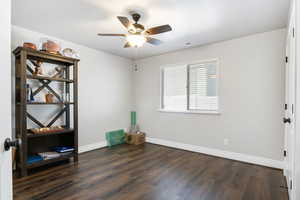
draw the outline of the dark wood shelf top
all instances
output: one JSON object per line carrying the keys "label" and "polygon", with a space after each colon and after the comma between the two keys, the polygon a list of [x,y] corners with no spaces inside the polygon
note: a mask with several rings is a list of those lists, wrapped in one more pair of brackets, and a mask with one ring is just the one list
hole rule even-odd
{"label": "dark wood shelf top", "polygon": [[66,160],[74,156],[74,153],[69,153],[71,154],[61,156],[56,158],[45,160],[44,160],[30,164],[27,164],[27,168],[29,169],[42,166],[45,165],[56,162]]}
{"label": "dark wood shelf top", "polygon": [[43,76],[37,76],[31,75],[27,75],[27,79],[31,79],[44,80],[56,81],[60,82],[64,82],[73,83],[74,81],[72,80],[60,78],[55,78]]}
{"label": "dark wood shelf top", "polygon": [[70,104],[74,104],[74,102],[55,102],[51,103],[41,102],[27,102],[28,105],[59,105]]}
{"label": "dark wood shelf top", "polygon": [[28,58],[41,61],[55,64],[72,65],[76,62],[77,62],[81,61],[79,59],[63,56],[59,54],[54,54],[43,51],[36,50],[28,48],[23,47],[19,46],[21,47],[17,47],[13,52],[15,56],[19,56],[22,51],[26,52]]}
{"label": "dark wood shelf top", "polygon": [[60,131],[49,133],[43,133],[35,134],[31,133],[28,129],[27,137],[30,138],[43,137],[57,135],[62,135],[74,132],[74,129],[65,129]]}

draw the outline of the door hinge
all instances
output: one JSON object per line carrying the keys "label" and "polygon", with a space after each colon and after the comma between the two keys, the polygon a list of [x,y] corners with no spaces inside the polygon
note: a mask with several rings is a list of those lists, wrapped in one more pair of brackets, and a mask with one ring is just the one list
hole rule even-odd
{"label": "door hinge", "polygon": [[285,149],[284,151],[284,157],[288,156],[287,155],[287,151]]}
{"label": "door hinge", "polygon": [[290,189],[291,191],[293,187],[292,180],[290,180]]}
{"label": "door hinge", "polygon": [[293,39],[295,36],[295,28],[293,28]]}
{"label": "door hinge", "polygon": [[284,106],[285,111],[286,109],[287,111],[288,106],[286,103]]}
{"label": "door hinge", "polygon": [[288,62],[288,56],[286,56],[286,60],[285,60],[287,64]]}

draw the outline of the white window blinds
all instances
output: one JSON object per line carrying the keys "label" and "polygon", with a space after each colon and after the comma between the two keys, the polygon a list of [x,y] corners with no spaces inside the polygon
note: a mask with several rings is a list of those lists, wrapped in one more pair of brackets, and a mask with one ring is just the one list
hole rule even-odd
{"label": "white window blinds", "polygon": [[176,111],[218,111],[217,79],[217,61],[213,61],[211,62],[204,62],[195,64],[185,65],[181,65],[170,67],[166,67],[162,69],[162,85],[161,89],[162,93],[162,104],[161,108],[165,110]]}
{"label": "white window blinds", "polygon": [[167,67],[163,69],[163,89],[162,87],[163,93],[163,109],[170,110],[186,110],[187,108],[187,97],[186,93],[187,75],[187,71],[186,66],[176,66],[174,67]]}
{"label": "white window blinds", "polygon": [[215,61],[210,63],[205,63],[189,65],[188,70],[189,68],[189,85],[188,90],[189,88],[188,94],[189,98],[188,109],[193,110],[217,110],[218,108],[217,86],[216,73],[216,65]]}

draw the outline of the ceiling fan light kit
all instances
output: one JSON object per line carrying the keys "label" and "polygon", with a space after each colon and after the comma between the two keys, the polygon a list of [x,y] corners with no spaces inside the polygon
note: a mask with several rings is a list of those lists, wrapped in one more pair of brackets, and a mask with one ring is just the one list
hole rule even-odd
{"label": "ceiling fan light kit", "polygon": [[143,35],[137,34],[130,34],[126,36],[126,38],[127,42],[131,45],[129,46],[136,47],[140,47],[144,45],[144,44],[147,40]]}
{"label": "ceiling fan light kit", "polygon": [[143,25],[138,23],[139,19],[140,19],[141,15],[137,13],[132,13],[132,17],[135,23],[131,23],[128,19],[127,17],[119,16],[117,17],[122,24],[127,30],[129,34],[107,34],[99,33],[98,36],[117,36],[126,37],[126,43],[124,46],[124,48],[134,47],[139,48],[137,47],[142,47],[146,42],[151,44],[154,45],[159,45],[163,42],[159,40],[148,36],[153,35],[159,34],[173,30],[169,24],[150,28],[146,30],[145,29]]}

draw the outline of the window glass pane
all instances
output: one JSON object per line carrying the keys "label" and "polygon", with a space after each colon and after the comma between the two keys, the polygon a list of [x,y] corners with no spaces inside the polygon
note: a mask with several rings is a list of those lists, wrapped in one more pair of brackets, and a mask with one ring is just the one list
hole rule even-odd
{"label": "window glass pane", "polygon": [[164,68],[163,73],[163,109],[170,110],[186,110],[187,108],[187,98],[186,93],[187,93],[186,89],[187,81],[187,70],[186,66],[177,66],[175,67],[170,67]]}
{"label": "window glass pane", "polygon": [[217,86],[216,62],[212,62],[208,63],[204,63],[189,65],[189,109],[192,110],[216,110],[218,109],[218,105]]}

